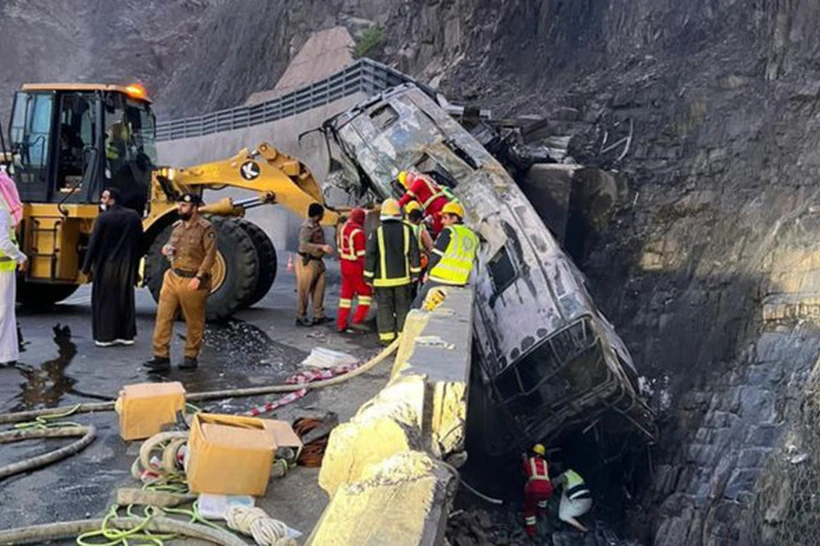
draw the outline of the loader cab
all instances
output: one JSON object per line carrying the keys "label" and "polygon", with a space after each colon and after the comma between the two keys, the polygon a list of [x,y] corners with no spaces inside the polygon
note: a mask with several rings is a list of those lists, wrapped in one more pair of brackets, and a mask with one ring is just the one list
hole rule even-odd
{"label": "loader cab", "polygon": [[118,187],[121,191],[126,205],[142,213],[147,199],[152,168],[156,162],[155,119],[145,92],[141,87],[85,84],[37,84],[24,86],[15,96],[8,140],[12,159],[12,173],[24,202],[64,205],[69,204],[96,204],[104,187]]}

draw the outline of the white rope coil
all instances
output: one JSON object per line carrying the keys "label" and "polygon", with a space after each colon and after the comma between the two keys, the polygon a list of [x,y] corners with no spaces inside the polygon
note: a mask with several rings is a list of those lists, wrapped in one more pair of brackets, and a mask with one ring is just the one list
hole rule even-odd
{"label": "white rope coil", "polygon": [[288,528],[286,524],[270,517],[261,508],[232,505],[226,511],[225,518],[229,528],[247,535],[251,535],[258,546],[298,546],[297,542],[288,536]]}

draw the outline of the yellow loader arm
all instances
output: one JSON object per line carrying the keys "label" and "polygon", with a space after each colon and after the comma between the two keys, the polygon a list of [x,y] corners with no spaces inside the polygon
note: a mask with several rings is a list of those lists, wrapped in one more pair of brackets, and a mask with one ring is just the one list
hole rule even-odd
{"label": "yellow loader arm", "polygon": [[[246,189],[257,194],[256,204],[263,203],[278,204],[287,208],[302,218],[306,217],[309,205],[315,202],[326,206],[326,210],[322,225],[335,226],[339,220],[339,213],[325,205],[320,187],[309,168],[297,159],[287,155],[266,143],[261,143],[255,150],[243,149],[232,158],[182,169],[164,168],[155,171],[152,178],[151,205],[151,216],[161,216],[169,207],[169,196],[175,193],[196,192],[204,188],[218,189],[229,187]],[[235,203],[228,198],[202,208],[202,212],[223,215],[241,215],[244,207],[241,202]]]}

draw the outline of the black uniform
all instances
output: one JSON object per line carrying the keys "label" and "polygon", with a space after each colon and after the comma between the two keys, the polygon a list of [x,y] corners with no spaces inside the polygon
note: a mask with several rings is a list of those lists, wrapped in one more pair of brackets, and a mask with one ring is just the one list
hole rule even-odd
{"label": "black uniform", "polygon": [[391,343],[402,330],[411,302],[411,285],[417,278],[420,273],[420,256],[418,243],[411,228],[399,218],[383,220],[378,229],[370,234],[367,244],[364,276],[366,281],[374,286],[378,308],[377,321],[380,339],[384,343]]}

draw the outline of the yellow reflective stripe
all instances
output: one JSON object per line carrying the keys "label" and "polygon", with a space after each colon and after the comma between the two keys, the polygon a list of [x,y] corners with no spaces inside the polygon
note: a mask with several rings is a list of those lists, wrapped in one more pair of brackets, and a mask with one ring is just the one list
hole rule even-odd
{"label": "yellow reflective stripe", "polygon": [[357,256],[365,256],[365,251],[355,252],[355,243],[354,239],[357,234],[362,232],[362,230],[357,228],[353,230],[347,238],[347,246],[346,249],[342,241],[343,237],[340,237],[339,245],[341,249],[340,258],[352,261],[357,261]]}
{"label": "yellow reflective stripe", "polygon": [[445,255],[445,252],[440,250],[441,249],[434,248],[432,252],[438,255],[443,256]]}
{"label": "yellow reflective stripe", "polygon": [[391,341],[396,338],[396,333],[392,332],[388,332],[386,333],[379,333],[379,336],[380,340],[385,341]]}
{"label": "yellow reflective stripe", "polygon": [[365,277],[370,277],[371,279],[374,275],[374,273],[370,271],[365,271],[364,274]]}
{"label": "yellow reflective stripe", "polygon": [[410,279],[409,275],[404,277],[395,279],[387,279],[381,278],[373,280],[373,285],[376,287],[380,287],[384,288],[389,287],[393,287],[405,285],[410,283]]}
{"label": "yellow reflective stripe", "polygon": [[339,302],[339,307],[344,309],[351,308],[352,306],[352,300],[348,299],[340,299]]}
{"label": "yellow reflective stripe", "polygon": [[525,517],[525,521],[526,525],[536,525],[537,523],[537,518],[533,516],[527,516],[529,517]]}
{"label": "yellow reflective stripe", "polygon": [[426,179],[423,179],[429,190],[431,196],[421,205],[425,210],[433,201],[440,197],[444,196],[444,195],[439,186],[431,181]]}
{"label": "yellow reflective stripe", "polygon": [[377,234],[379,248],[380,254],[380,280],[385,279],[386,275],[386,254],[385,249],[383,228],[381,225],[378,229]]}
{"label": "yellow reflective stripe", "polygon": [[366,296],[359,296],[358,300],[360,305],[366,305],[371,303],[372,301],[372,297]]}

